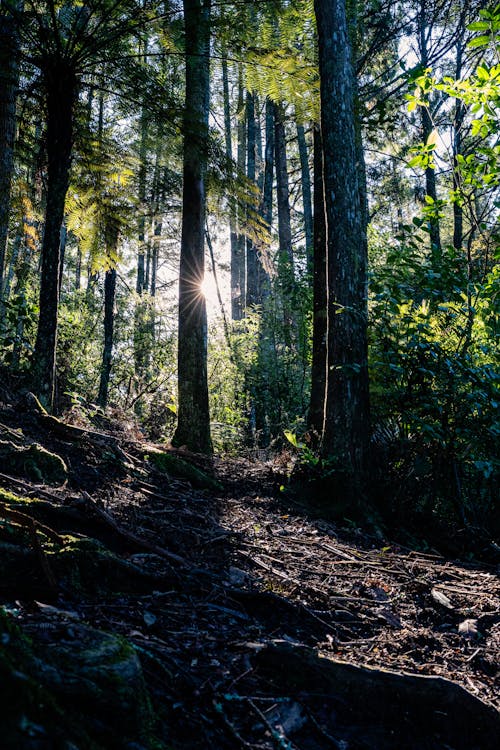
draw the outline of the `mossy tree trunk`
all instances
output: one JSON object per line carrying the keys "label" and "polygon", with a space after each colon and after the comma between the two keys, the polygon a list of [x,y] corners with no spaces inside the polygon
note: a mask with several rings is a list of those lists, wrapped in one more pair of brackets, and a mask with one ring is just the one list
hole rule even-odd
{"label": "mossy tree trunk", "polygon": [[183,208],[182,227],[179,294],[178,383],[178,422],[173,443],[201,453],[210,453],[212,449],[210,430],[207,373],[207,320],[205,299],[201,291],[205,265],[204,253],[205,221],[205,178],[207,155],[209,102],[210,0],[184,0],[186,72],[186,98],[184,124]]}

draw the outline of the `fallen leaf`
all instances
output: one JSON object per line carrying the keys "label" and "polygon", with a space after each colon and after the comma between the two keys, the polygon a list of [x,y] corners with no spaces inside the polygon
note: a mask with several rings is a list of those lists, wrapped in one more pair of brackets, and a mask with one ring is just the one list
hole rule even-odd
{"label": "fallen leaf", "polygon": [[444,607],[448,609],[454,609],[453,605],[448,597],[444,593],[434,588],[431,591],[431,596],[434,601]]}
{"label": "fallen leaf", "polygon": [[467,638],[473,639],[479,637],[479,632],[477,628],[477,619],[467,619],[459,624],[458,629],[459,634]]}
{"label": "fallen leaf", "polygon": [[145,611],[143,617],[143,619],[146,625],[150,627],[151,626],[155,623],[157,619],[155,615],[149,611]]}

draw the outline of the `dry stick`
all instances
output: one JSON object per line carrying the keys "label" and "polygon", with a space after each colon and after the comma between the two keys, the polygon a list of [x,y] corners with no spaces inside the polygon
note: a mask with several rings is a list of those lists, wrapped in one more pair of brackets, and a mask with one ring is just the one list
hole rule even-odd
{"label": "dry stick", "polygon": [[184,567],[189,567],[188,561],[184,558],[163,548],[149,542],[122,528],[107,511],[98,507],[98,506],[92,498],[87,492],[83,491],[82,494],[84,496],[93,512],[119,535],[126,540],[141,547],[146,550],[166,559],[174,561]]}
{"label": "dry stick", "polygon": [[55,494],[35,485],[31,483],[3,473],[0,473],[0,479],[7,480],[7,481],[18,485],[24,489],[32,492],[36,492],[36,494],[45,496],[49,499],[54,500],[61,502],[62,498]]}
{"label": "dry stick", "polygon": [[232,723],[226,715],[224,711],[221,703],[213,699],[212,704],[217,715],[222,721],[233,737],[239,742],[241,746],[249,750],[254,748],[256,746],[247,741],[241,736]]}
{"label": "dry stick", "polygon": [[248,703],[270,732],[271,736],[279,750],[283,750],[285,746],[284,741],[286,740],[288,748],[296,748],[296,745],[291,742],[286,736],[285,734],[278,731],[272,725],[264,714],[251,698],[248,698]]}

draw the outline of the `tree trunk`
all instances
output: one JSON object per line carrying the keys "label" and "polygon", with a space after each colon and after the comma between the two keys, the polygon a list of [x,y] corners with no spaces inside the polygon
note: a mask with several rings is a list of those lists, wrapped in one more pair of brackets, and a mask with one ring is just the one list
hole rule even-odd
{"label": "tree trunk", "polygon": [[[240,280],[238,262],[238,240],[236,224],[235,208],[232,204],[230,207],[229,226],[230,232],[231,302],[231,316],[233,320],[237,320],[241,318],[241,295],[239,285]],[[228,69],[226,52],[224,48],[222,55],[223,102],[224,118],[225,144],[226,155],[232,171],[232,160],[233,156],[232,143],[232,131]]]}
{"label": "tree trunk", "polygon": [[[240,204],[237,209],[237,225],[235,253],[231,260],[232,317],[234,321],[243,319],[246,292],[245,253],[245,237],[241,230],[244,222],[243,208]],[[246,110],[244,102],[243,77],[241,65],[239,69],[238,92],[238,102],[237,115],[238,119],[237,132],[238,139],[237,150],[238,173],[244,174],[246,165]]]}
{"label": "tree trunk", "polygon": [[[104,285],[104,343],[102,359],[99,392],[97,402],[102,408],[106,408],[108,401],[108,396],[109,384],[112,361],[112,352],[114,340],[114,331],[116,284],[117,272],[115,266],[106,270]],[[106,235],[107,255],[112,263],[116,257],[118,242],[118,227],[113,222],[107,229]]]}
{"label": "tree trunk", "polygon": [[[453,123],[453,190],[457,196],[461,191],[460,170],[458,162],[458,157],[462,155],[462,129],[466,111],[464,103],[458,98],[455,103],[455,109]],[[456,199],[453,203],[453,245],[455,249],[461,250],[463,243],[463,210],[461,206],[460,201]],[[464,34],[464,25],[462,21],[457,42],[457,46],[455,74],[455,80],[460,80],[462,76],[462,63],[464,44],[463,38]]]}
{"label": "tree trunk", "polygon": [[[439,219],[436,215],[435,217],[430,217],[428,222],[431,254],[431,261],[433,270],[439,273],[442,259],[442,254]],[[428,38],[427,17],[426,0],[421,0],[420,9],[418,15],[419,50],[420,58],[420,64],[425,70],[428,66]],[[430,135],[433,131],[434,127],[430,112],[427,107],[420,107],[421,117],[422,141],[426,144]],[[425,171],[425,183],[426,195],[435,202],[437,201],[437,190],[435,170],[429,167]]]}
{"label": "tree trunk", "polygon": [[146,313],[145,304],[142,296],[147,289],[146,278],[146,255],[147,251],[146,234],[146,194],[147,172],[146,164],[147,154],[148,118],[145,104],[141,111],[140,126],[139,165],[138,184],[139,213],[138,222],[138,251],[137,260],[136,291],[137,297],[135,306],[134,323],[134,352],[136,373],[142,374],[145,368],[147,356],[146,351]]}
{"label": "tree trunk", "polygon": [[[247,92],[246,108],[247,122],[247,178],[253,183],[255,183],[256,175],[256,133],[255,110],[255,99],[253,93]],[[258,304],[258,272],[256,248],[252,239],[247,237],[246,244],[246,301],[245,306],[247,309]]]}
{"label": "tree trunk", "polygon": [[19,78],[18,55],[18,39],[16,23],[9,13],[5,12],[0,15],[0,304],[1,304],[10,210],[10,203],[11,183],[13,171],[13,154],[16,125],[16,101]]}
{"label": "tree trunk", "polygon": [[56,59],[47,65],[44,71],[44,82],[46,90],[47,118],[47,192],[44,231],[41,255],[41,275],[39,305],[39,316],[32,371],[34,388],[45,407],[52,411],[54,404],[54,399],[60,269],[60,236],[64,213],[65,200],[69,182],[73,133],[73,112],[77,89],[77,84],[74,71],[61,60]]}
{"label": "tree trunk", "polygon": [[186,72],[186,94],[184,128],[183,206],[179,295],[178,386],[178,423],[173,442],[177,445],[186,445],[190,450],[209,454],[213,448],[211,443],[207,375],[207,323],[205,299],[200,289],[204,276],[205,194],[210,84],[209,69],[210,41],[210,0],[184,0]]}
{"label": "tree trunk", "polygon": [[[273,187],[275,146],[274,129],[274,105],[270,99],[266,99],[265,114],[265,137],[264,168],[262,192],[260,210],[260,215],[268,230],[271,234],[273,215]],[[260,255],[261,255],[259,267],[259,299],[263,300],[267,296],[269,287],[269,270],[271,263],[269,255],[269,245],[265,245],[261,248]]]}
{"label": "tree trunk", "polygon": [[306,262],[306,266],[308,273],[312,273],[313,267],[313,215],[312,206],[311,183],[307,143],[305,134],[304,125],[297,123],[297,129],[298,143],[301,171],[302,198],[305,236]]}
{"label": "tree trunk", "polygon": [[327,372],[325,423],[322,445],[322,455],[334,460],[339,481],[339,489],[351,493],[361,477],[366,465],[369,439],[368,411],[366,401],[367,367],[360,354],[366,340],[366,320],[360,275],[364,264],[364,252],[366,240],[360,186],[358,181],[355,112],[355,86],[344,0],[314,0],[318,31],[321,108],[321,127],[323,143],[323,163],[327,241]]}
{"label": "tree trunk", "polygon": [[295,283],[292,240],[290,207],[289,200],[289,188],[284,120],[284,113],[281,106],[274,105],[276,175],[277,195],[278,229],[279,242],[278,263],[278,272],[282,293],[285,343],[291,345],[293,336],[291,331],[294,327],[293,298]]}
{"label": "tree trunk", "polygon": [[323,152],[320,126],[315,124],[314,131],[314,214],[313,223],[314,243],[313,266],[313,337],[312,348],[311,393],[308,423],[309,429],[317,441],[323,435],[325,411],[326,385],[326,363],[327,315],[326,232],[325,202],[323,176]]}

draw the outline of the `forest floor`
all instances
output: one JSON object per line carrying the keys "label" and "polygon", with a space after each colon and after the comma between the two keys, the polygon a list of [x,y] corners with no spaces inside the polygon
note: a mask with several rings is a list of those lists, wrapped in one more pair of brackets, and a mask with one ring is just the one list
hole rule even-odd
{"label": "forest floor", "polygon": [[[0,442],[20,449],[36,443],[65,460],[68,479],[61,485],[33,475],[33,465],[4,461],[0,467],[0,558],[12,553],[13,565],[0,571],[0,603],[7,614],[0,649],[11,668],[10,678],[0,657],[0,724],[7,728],[2,747],[34,750],[96,748],[270,749],[295,750],[386,748],[445,749],[497,748],[500,721],[500,585],[498,565],[447,559],[438,553],[424,553],[369,534],[352,524],[341,526],[307,516],[280,488],[283,470],[278,460],[265,463],[217,458],[210,467],[201,457],[182,455],[217,479],[215,489],[194,488],[190,482],[157,468],[150,455],[165,447],[149,445],[124,422],[97,427],[73,419],[73,426],[47,418],[5,396],[0,406]],[[88,655],[104,632],[127,646],[127,658],[119,671],[108,639],[93,663]],[[23,680],[50,697],[13,699],[22,672]],[[100,543],[77,558],[74,545],[87,537]],[[69,569],[60,551],[71,548]],[[28,536],[14,535],[25,524]],[[27,646],[17,647],[21,633]],[[37,519],[32,529],[26,517]]]}

